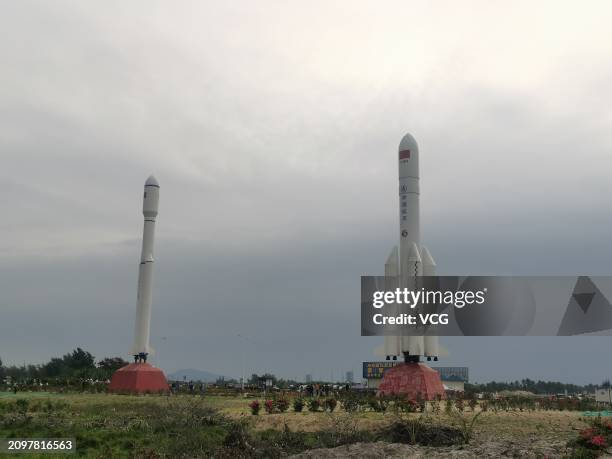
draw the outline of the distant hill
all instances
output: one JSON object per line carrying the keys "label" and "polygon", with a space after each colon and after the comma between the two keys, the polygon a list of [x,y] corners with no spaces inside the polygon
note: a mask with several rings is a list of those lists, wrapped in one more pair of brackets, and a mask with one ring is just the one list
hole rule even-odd
{"label": "distant hill", "polygon": [[170,374],[167,376],[169,380],[180,381],[186,380],[187,381],[191,381],[214,382],[218,379],[224,376],[201,370],[193,369],[183,369]]}

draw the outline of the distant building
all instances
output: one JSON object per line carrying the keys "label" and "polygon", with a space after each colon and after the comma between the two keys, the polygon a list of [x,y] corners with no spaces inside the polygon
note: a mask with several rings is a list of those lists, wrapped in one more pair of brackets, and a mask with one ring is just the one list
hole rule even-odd
{"label": "distant building", "polygon": [[611,404],[612,398],[612,388],[597,388],[595,394],[595,400],[598,404],[599,403]]}
{"label": "distant building", "polygon": [[[431,367],[438,372],[446,390],[464,391],[464,385],[468,382],[469,372],[467,367]],[[363,378],[367,380],[367,388],[377,388],[384,375],[385,371],[402,362],[397,361],[382,361],[378,362],[363,362]]]}
{"label": "distant building", "polygon": [[353,371],[347,371],[345,375],[345,381],[352,384],[354,381],[354,375]]}
{"label": "distant building", "polygon": [[469,372],[467,367],[431,367],[435,370],[439,372],[441,379],[446,389],[448,389],[463,392],[465,387],[465,383],[469,382]]}
{"label": "distant building", "polygon": [[307,383],[311,383],[312,381],[312,375],[310,374],[306,374],[305,378],[305,382]]}

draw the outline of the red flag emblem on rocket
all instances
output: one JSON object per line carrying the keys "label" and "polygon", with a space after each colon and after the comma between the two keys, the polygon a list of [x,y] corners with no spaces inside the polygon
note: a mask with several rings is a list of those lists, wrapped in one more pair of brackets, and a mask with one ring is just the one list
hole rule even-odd
{"label": "red flag emblem on rocket", "polygon": [[404,150],[399,152],[399,160],[410,159],[410,150]]}

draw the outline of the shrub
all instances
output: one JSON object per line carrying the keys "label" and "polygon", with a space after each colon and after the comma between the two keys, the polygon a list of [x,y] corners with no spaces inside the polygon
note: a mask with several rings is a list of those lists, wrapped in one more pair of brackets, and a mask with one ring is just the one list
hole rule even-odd
{"label": "shrub", "polygon": [[460,427],[463,439],[466,444],[468,444],[472,438],[474,431],[474,427],[478,418],[482,413],[481,411],[475,414],[470,418],[461,411],[457,411],[455,414],[457,418],[460,422]]}
{"label": "shrub", "polygon": [[314,398],[312,399],[310,399],[308,403],[308,407],[309,411],[314,412],[318,411],[321,405],[320,401],[318,399]]}
{"label": "shrub", "polygon": [[331,447],[363,441],[372,441],[373,435],[367,431],[359,430],[358,425],[358,419],[352,413],[342,413],[334,416],[328,415],[328,425],[325,434],[329,439],[329,446]]}
{"label": "shrub", "polygon": [[445,412],[448,416],[449,415],[452,413],[453,405],[453,400],[449,398],[447,398],[445,402]]}
{"label": "shrub", "polygon": [[463,436],[461,430],[456,427],[434,423],[429,421],[422,415],[416,418],[404,419],[399,419],[381,430],[380,434],[384,440],[393,443],[401,443],[418,444],[426,446],[446,446],[457,445],[463,443]]}
{"label": "shrub", "polygon": [[463,399],[459,397],[460,398],[455,399],[455,407],[459,412],[463,412],[464,410],[464,401]]}
{"label": "shrub", "polygon": [[474,398],[470,398],[468,402],[468,406],[469,406],[472,412],[474,412],[476,407],[478,404],[477,400]]}
{"label": "shrub", "polygon": [[431,406],[433,414],[438,415],[440,412],[440,407],[441,395],[437,393],[433,401],[432,399]]}
{"label": "shrub", "polygon": [[360,405],[357,399],[352,397],[347,397],[341,401],[342,408],[348,413],[352,413],[358,411],[360,406]]}
{"label": "shrub", "polygon": [[284,398],[281,398],[276,400],[276,407],[279,411],[283,413],[287,411],[289,407],[289,402],[288,400]]}
{"label": "shrub", "polygon": [[18,412],[21,414],[23,414],[27,413],[29,405],[29,401],[26,399],[18,399],[15,404]]}
{"label": "shrub", "polygon": [[328,398],[330,399],[325,400],[325,407],[331,412],[333,412],[335,409],[337,405],[337,400],[334,398]]}
{"label": "shrub", "polygon": [[295,412],[302,412],[303,409],[305,404],[303,399],[301,398],[295,398],[293,401],[293,408]]}
{"label": "shrub", "polygon": [[259,401],[257,400],[253,400],[249,405],[252,415],[258,415],[261,408],[261,405]]}
{"label": "shrub", "polygon": [[401,412],[406,413],[413,413],[418,411],[418,405],[416,400],[412,399],[408,399],[404,396],[398,396],[394,399],[394,403],[393,407],[395,412],[397,413]]}
{"label": "shrub", "polygon": [[612,443],[612,423],[608,421],[603,422],[600,417],[589,421],[591,427],[581,430],[578,439],[569,442],[569,446],[573,446],[572,458],[583,458],[598,457],[603,454],[610,443]]}
{"label": "shrub", "polygon": [[374,397],[369,400],[369,405],[372,410],[376,412],[380,412],[385,413],[387,409],[389,404],[389,400],[385,398],[381,397]]}
{"label": "shrub", "polygon": [[267,400],[264,402],[264,406],[265,410],[268,414],[272,414],[274,412],[275,404],[273,400]]}
{"label": "shrub", "polygon": [[229,428],[229,430],[225,437],[222,444],[226,447],[242,451],[250,449],[249,442],[249,434],[246,423],[232,423]]}
{"label": "shrub", "polygon": [[415,402],[416,402],[418,409],[421,413],[424,413],[426,410],[426,401],[423,397],[421,393],[419,392],[417,395]]}

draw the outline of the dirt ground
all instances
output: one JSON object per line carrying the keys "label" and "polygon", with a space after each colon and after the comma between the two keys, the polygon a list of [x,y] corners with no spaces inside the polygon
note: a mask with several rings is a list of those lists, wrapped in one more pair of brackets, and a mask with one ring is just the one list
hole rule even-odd
{"label": "dirt ground", "polygon": [[[478,419],[474,429],[474,437],[468,445],[449,447],[425,447],[402,444],[376,443],[362,443],[330,449],[313,450],[294,456],[296,458],[337,458],[344,457],[377,458],[465,458],[483,457],[490,458],[500,457],[523,458],[559,458],[567,456],[571,451],[566,447],[568,440],[575,438],[580,430],[587,425],[579,419],[581,414],[570,412],[519,412],[515,413],[483,413]],[[376,419],[366,415],[359,419],[360,428],[367,428],[371,426],[378,426],[391,421],[391,416],[384,415]],[[456,420],[441,416],[433,418],[445,423],[456,424]]]}
{"label": "dirt ground", "polygon": [[566,456],[569,452],[563,445],[522,445],[506,442],[489,442],[482,444],[473,443],[467,446],[455,447],[425,447],[402,444],[378,442],[376,443],[360,443],[329,449],[315,449],[290,457],[294,459],[304,459],[361,458],[365,459],[376,458],[464,458],[497,458],[501,457],[516,458],[554,458]]}
{"label": "dirt ground", "polygon": [[[551,458],[564,457],[571,452],[566,446],[568,441],[577,437],[579,431],[587,426],[579,412],[561,411],[511,411],[509,412],[486,412],[481,414],[477,420],[474,429],[474,437],[469,445],[450,447],[426,447],[378,442],[374,443],[360,443],[336,448],[311,450],[293,457],[298,458],[338,458],[342,457],[387,458],[419,458],[432,457],[471,458],[476,457]],[[348,423],[359,429],[375,429],[391,423],[395,418],[392,413],[381,414],[372,412],[348,414],[340,410],[332,414],[321,412],[313,413],[306,411],[302,413],[264,414],[253,416],[249,412],[247,399],[238,404],[235,400],[219,402],[220,409],[233,418],[248,417],[256,430],[275,429],[283,429],[286,424],[291,430],[314,431],[325,429],[345,428]],[[442,414],[427,414],[435,422],[459,426],[459,420],[455,417]],[[464,416],[469,420],[473,415],[468,409]],[[411,418],[421,416],[420,414],[410,414]]]}

